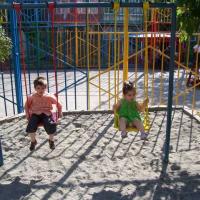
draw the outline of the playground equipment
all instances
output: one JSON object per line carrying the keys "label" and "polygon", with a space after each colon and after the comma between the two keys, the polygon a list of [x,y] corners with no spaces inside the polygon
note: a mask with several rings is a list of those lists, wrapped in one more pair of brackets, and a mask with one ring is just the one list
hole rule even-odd
{"label": "playground equipment", "polygon": [[[23,44],[22,27],[21,7],[20,5],[21,4],[14,3],[13,6],[16,11],[18,20],[19,28],[18,30],[19,34],[19,39],[21,52],[22,68],[23,66],[24,83],[25,87],[26,99],[28,107],[29,116],[30,118],[30,105],[28,96],[28,92],[26,76],[26,69],[25,56],[25,52]],[[54,22],[54,18],[55,12],[54,14],[55,3],[49,3],[48,5],[48,9],[51,19],[51,33],[53,52],[53,59],[54,75],[56,90],[55,96],[58,103],[58,90],[57,77],[56,72],[57,74],[56,54],[55,45]],[[56,105],[56,108],[54,108],[52,116],[55,122],[59,121],[58,120],[58,113],[57,111],[58,105]],[[42,124],[39,124],[39,126],[42,126]]]}
{"label": "playground equipment", "polygon": [[[32,80],[38,75],[42,75],[46,76],[48,83],[48,91],[53,92],[57,86],[57,94],[65,106],[66,110],[75,109],[93,110],[96,109],[110,109],[112,105],[120,96],[120,90],[123,80],[130,79],[134,79],[137,91],[143,91],[139,98],[148,96],[152,105],[168,105],[168,111],[166,137],[165,160],[168,160],[171,121],[172,101],[176,105],[180,104],[184,106],[187,99],[187,93],[191,91],[192,100],[189,102],[193,112],[196,107],[196,89],[200,84],[197,80],[200,77],[196,70],[189,68],[191,45],[191,40],[184,42],[179,41],[179,35],[175,33],[175,4],[149,4],[147,15],[147,20],[145,20],[144,4],[140,3],[124,3],[116,4],[119,12],[113,12],[113,4],[108,3],[63,3],[49,4],[43,3],[1,4],[0,9],[5,16],[2,17],[3,25],[7,32],[12,38],[13,43],[12,64],[8,61],[6,65],[1,64],[1,91],[0,98],[5,110],[5,115],[10,115],[23,112],[23,103],[26,98],[32,91]],[[63,13],[70,10],[77,11],[75,16],[66,19],[61,16],[57,16],[59,9],[63,9]],[[188,76],[189,72],[193,73],[195,81],[193,86],[185,89],[186,79],[182,79]],[[55,5],[52,9],[54,12],[54,36],[52,36],[52,16],[48,6]],[[137,16],[134,16],[134,8],[139,10],[141,16],[137,22]],[[176,65],[176,79],[173,79],[173,64],[174,60]],[[195,43],[199,43],[199,34],[194,34]],[[165,60],[170,67],[164,72]],[[106,18],[109,14],[109,19],[110,23],[102,17],[105,12]],[[162,29],[163,23],[167,24],[166,32]],[[24,66],[26,66],[25,76],[21,76]],[[16,9],[21,18],[21,26],[19,19],[16,14]],[[157,56],[159,56],[159,65],[156,61]],[[57,81],[55,85],[53,84],[55,77]],[[175,90],[173,97],[173,83]],[[55,62],[57,67],[54,72]],[[166,53],[167,46],[169,51],[170,52]],[[169,70],[169,76],[165,77]],[[100,16],[97,21],[96,16]],[[148,114],[148,109],[144,112]],[[23,85],[26,81],[27,86]],[[176,50],[176,58],[174,53]],[[140,80],[144,77],[144,81]],[[179,100],[183,97],[183,101]]]}
{"label": "playground equipment", "polygon": [[[97,110],[102,108],[102,101],[108,101],[106,109],[111,109],[112,103],[116,102],[120,95],[121,81],[127,80],[134,71],[136,89],[144,91],[144,97],[149,96],[149,62],[149,51],[152,52],[153,57],[155,57],[156,47],[150,45],[150,39],[148,39],[148,24],[149,12],[153,9],[171,9],[170,52],[169,82],[168,87],[168,108],[166,138],[165,161],[168,161],[170,135],[173,89],[174,63],[176,22],[176,6],[173,4],[158,3],[154,4],[142,3],[124,3],[116,4],[119,11],[113,12],[113,25],[107,27],[103,24],[91,22],[91,12],[98,8],[103,13],[104,9],[112,9],[113,4],[108,2],[106,3],[40,3],[4,4],[0,5],[0,9],[5,9],[9,8],[10,21],[13,46],[13,63],[15,75],[16,101],[18,114],[23,112],[23,93],[25,97],[32,91],[31,82],[32,78],[31,69],[35,69],[37,75],[46,74],[48,82],[49,90],[51,90],[50,83],[51,85],[49,70],[54,68],[54,66],[58,66],[54,73],[56,78],[56,94],[66,96],[65,100],[66,108],[68,108],[68,91],[73,92],[74,96],[74,108],[77,109],[79,98],[82,105],[85,100],[87,110],[95,109],[91,103],[98,104]],[[55,18],[55,10],[60,8],[65,9],[73,8],[79,12],[81,8],[85,13],[85,19],[84,26],[77,22],[73,22],[68,26],[64,26],[63,23],[52,23]],[[133,22],[129,10],[135,8],[143,8],[144,23],[140,33],[139,32],[129,31],[129,24]],[[32,23],[27,23],[28,16],[33,10],[42,13],[45,11],[49,23],[43,23],[36,21],[35,25]],[[81,81],[85,83],[84,88],[86,91],[86,99],[76,97]],[[122,13],[124,18],[123,23],[124,29],[117,30],[122,26],[118,26],[118,13]],[[144,84],[139,87],[138,80],[139,74],[139,70],[144,72]],[[99,92],[95,102],[91,95],[94,88]],[[133,40],[129,38],[130,34],[140,35],[142,33],[145,37],[141,38],[137,37]],[[152,82],[151,95],[155,97],[154,88],[155,84],[153,75],[151,82]],[[21,65],[26,68],[27,72],[22,78],[21,76]],[[145,113],[145,123],[149,123],[147,106]],[[163,60],[166,56],[163,52],[159,52]],[[162,83],[160,89],[160,95],[163,95]],[[20,14],[20,18],[16,16],[16,11]],[[154,42],[155,33],[151,33]],[[131,71],[131,62],[135,64]],[[96,66],[98,66],[97,70],[91,71]],[[28,83],[25,87],[23,85],[24,81]],[[82,62],[84,67],[78,65]],[[161,81],[163,73],[161,68]],[[73,29],[77,26],[77,32]],[[160,103],[164,102],[161,97]],[[34,40],[38,41],[35,44]],[[72,106],[71,100],[70,106]]]}
{"label": "playground equipment", "polygon": [[[148,51],[147,24],[147,14],[149,7],[149,2],[148,4],[147,2],[143,4],[144,22],[145,42],[145,53],[144,72],[144,95],[145,99],[148,99]],[[125,10],[124,27],[124,35],[126,36],[124,39],[124,54],[123,73],[123,81],[127,81],[128,79],[128,49],[127,45],[128,35],[127,36],[128,30],[128,23],[127,18],[128,20],[128,15],[127,10]],[[148,105],[147,103],[144,114],[144,126],[145,130],[149,130],[149,120]],[[116,31],[116,21],[117,13],[119,9],[119,2],[114,2],[114,9],[115,15],[114,13],[115,21],[115,33]],[[117,112],[114,112],[114,127],[118,129],[119,127],[119,116]],[[127,131],[138,131],[136,127],[127,127]],[[116,56],[115,57],[114,62],[114,66],[116,66]],[[116,33],[115,35],[115,42],[116,40]],[[116,90],[115,92],[115,97],[116,95]],[[116,50],[116,46],[114,49]],[[116,76],[115,74],[115,78],[116,80]],[[115,54],[116,55],[116,51]]]}

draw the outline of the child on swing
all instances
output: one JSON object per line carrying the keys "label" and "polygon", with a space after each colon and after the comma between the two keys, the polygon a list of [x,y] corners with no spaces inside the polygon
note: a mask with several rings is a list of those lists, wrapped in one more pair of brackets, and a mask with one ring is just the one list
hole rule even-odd
{"label": "child on swing", "polygon": [[49,146],[51,150],[55,149],[54,138],[54,136],[56,132],[56,124],[55,120],[52,115],[53,105],[54,103],[57,107],[58,113],[58,118],[62,118],[62,107],[60,103],[57,100],[55,96],[46,92],[47,84],[47,82],[44,77],[39,77],[34,80],[34,86],[35,92],[28,97],[26,102],[25,105],[25,109],[26,117],[28,120],[28,124],[26,130],[30,137],[31,141],[30,147],[30,151],[34,151],[36,144],[37,146],[36,133],[39,124],[42,123],[44,127],[45,130],[49,136]]}
{"label": "child on swing", "polygon": [[142,140],[146,140],[148,135],[148,133],[146,133],[140,116],[139,112],[145,111],[144,110],[148,103],[148,99],[147,99],[141,104],[137,103],[135,99],[136,94],[136,90],[132,82],[128,81],[129,82],[124,82],[122,91],[123,93],[123,97],[118,103],[113,106],[113,110],[119,114],[119,129],[121,132],[121,137],[123,138],[127,137],[127,133],[126,128],[128,126],[134,126],[140,131]]}

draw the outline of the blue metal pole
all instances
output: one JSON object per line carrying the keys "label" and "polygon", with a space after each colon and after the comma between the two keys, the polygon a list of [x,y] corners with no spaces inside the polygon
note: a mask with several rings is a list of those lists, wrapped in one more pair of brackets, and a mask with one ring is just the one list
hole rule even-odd
{"label": "blue metal pole", "polygon": [[13,106],[13,113],[15,116],[15,102],[14,95],[13,82],[12,72],[13,74],[12,70],[12,66],[10,62],[10,68],[9,66],[10,72],[11,86],[11,88],[12,100],[11,99]]}
{"label": "blue metal pole", "polygon": [[1,142],[1,138],[0,141],[0,166],[4,165],[3,164],[3,156]]}
{"label": "blue metal pole", "polygon": [[19,40],[19,36],[17,26],[17,17],[16,12],[15,10],[11,10],[9,11],[10,21],[10,25],[12,42],[13,46],[12,51],[12,62],[14,70],[15,82],[16,100],[17,105],[17,109],[18,113],[22,113],[23,111],[23,98],[22,85],[21,72],[20,55]]}
{"label": "blue metal pole", "polygon": [[171,34],[170,45],[171,49],[170,54],[170,61],[169,78],[168,96],[168,101],[167,118],[166,136],[165,145],[165,151],[164,160],[167,164],[169,160],[169,153],[170,139],[171,129],[172,117],[171,119],[173,100],[173,89],[174,73],[174,69],[175,51],[175,46],[176,28],[176,5],[174,4],[172,8]]}
{"label": "blue metal pole", "polygon": [[7,108],[6,99],[5,90],[4,77],[3,72],[1,72],[2,85],[3,93],[4,105],[6,117],[8,113],[7,112]]}

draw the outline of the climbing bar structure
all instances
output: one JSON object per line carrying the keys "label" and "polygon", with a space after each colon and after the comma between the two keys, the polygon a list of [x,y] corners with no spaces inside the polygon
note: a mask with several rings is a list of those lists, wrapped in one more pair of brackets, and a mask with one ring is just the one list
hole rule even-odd
{"label": "climbing bar structure", "polygon": [[4,3],[0,3],[0,25],[12,41],[12,53],[9,59],[0,64],[0,93],[1,117],[11,116],[24,111],[23,106],[27,96],[33,92],[32,82],[38,76],[46,77],[48,84],[48,92],[53,92],[62,103],[64,110],[111,110],[113,105],[122,97],[121,89],[125,80],[132,80],[137,90],[137,100],[142,101],[148,97],[149,103],[143,115],[146,126],[151,127],[151,121],[149,117],[149,107],[154,106],[160,107],[164,106],[168,107],[167,120],[166,155],[168,155],[170,134],[172,108],[180,106],[190,108],[193,115],[199,114],[200,110],[199,98],[200,78],[199,70],[200,34],[196,33],[186,41],[182,41],[180,36],[176,29],[176,6],[172,3],[140,3],[115,1],[111,2],[83,2],[53,1],[48,3],[38,0],[31,4],[25,1]]}

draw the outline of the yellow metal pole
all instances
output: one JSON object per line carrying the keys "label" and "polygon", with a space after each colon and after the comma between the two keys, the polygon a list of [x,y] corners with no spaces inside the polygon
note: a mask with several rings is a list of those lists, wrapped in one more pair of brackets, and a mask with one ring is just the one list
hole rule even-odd
{"label": "yellow metal pole", "polygon": [[[83,61],[83,66],[86,67],[87,67],[86,62],[87,62],[86,59],[87,61],[86,52],[86,48],[87,44],[86,43],[82,41],[83,49],[83,55],[81,59],[79,60]],[[86,38],[86,34],[84,32],[83,34],[83,38]]]}
{"label": "yellow metal pole", "polygon": [[117,17],[119,9],[119,3],[118,2],[114,4],[117,4],[117,8],[114,9],[114,92],[115,96],[114,101],[116,105],[117,98],[117,94],[116,81],[116,69],[117,65],[116,67],[117,59]]}
{"label": "yellow metal pole", "polygon": [[152,102],[151,102],[154,106],[154,93],[155,95],[154,87],[155,73],[155,62],[156,56],[155,55],[156,41],[156,35],[154,32],[153,43],[153,48],[154,46],[153,53],[153,61],[152,65],[153,63],[152,76],[152,94],[151,92]]}
{"label": "yellow metal pole", "polygon": [[94,55],[93,50],[93,36],[91,33],[89,36],[89,39],[90,37],[89,42],[90,56],[90,67],[93,67],[93,59]]}
{"label": "yellow metal pole", "polygon": [[[177,79],[176,89],[176,93],[180,92],[179,91],[179,86],[180,72],[180,65],[178,65],[178,72],[177,77],[178,81]],[[180,64],[181,60],[181,40],[179,39],[178,55],[178,61]],[[177,97],[176,100],[176,105],[178,105],[179,101],[179,97]]]}
{"label": "yellow metal pole", "polygon": [[160,103],[162,106],[163,100],[163,75],[164,61],[164,44],[165,38],[163,34],[162,43],[162,54],[161,69],[160,84]]}
{"label": "yellow metal pole", "polygon": [[[190,54],[190,38],[189,36],[187,43],[187,52],[186,63],[186,67],[189,68],[189,64]],[[188,79],[187,81],[188,76],[188,72],[189,71],[185,70],[186,74],[185,83],[186,88],[187,87],[187,83]],[[183,107],[184,107],[186,99],[186,94],[187,94],[185,91],[184,96],[183,103]]]}
{"label": "yellow metal pole", "polygon": [[81,44],[82,40],[81,42],[82,34],[82,33],[80,30],[79,35],[80,35],[79,38],[80,38],[79,41],[79,56],[78,63],[80,66],[81,68],[82,66],[82,61],[80,59],[82,55],[82,49]]}
{"label": "yellow metal pole", "polygon": [[[111,66],[109,67],[108,65],[107,69],[106,69],[103,71],[101,71],[101,75],[107,73],[115,67]],[[129,59],[130,59],[134,57],[135,56],[137,55],[135,53],[131,55],[130,54]],[[99,76],[97,75],[95,75],[91,77],[90,80],[92,80],[96,78],[97,77]],[[142,49],[138,51],[138,54],[142,53],[144,50],[145,49]],[[123,64],[123,60],[122,60],[118,62],[119,65]]]}
{"label": "yellow metal pole", "polygon": [[[70,58],[72,62],[73,57],[72,59],[72,32],[70,30]],[[71,62],[72,65],[73,65],[75,64]]]}
{"label": "yellow metal pole", "polygon": [[138,35],[136,36],[135,49],[136,54],[135,57],[135,88],[137,92],[137,80],[138,76],[137,78],[138,72]]}
{"label": "yellow metal pole", "polygon": [[119,99],[119,80],[120,76],[119,78],[120,72],[120,63],[119,65],[120,59],[120,35],[118,32],[118,57],[117,61],[118,65],[117,63],[118,69],[117,67],[118,72],[117,77],[117,102]]}
{"label": "yellow metal pole", "polygon": [[109,107],[110,110],[110,68],[109,70],[110,66],[110,32],[108,35],[108,71],[109,69],[108,74],[108,91],[109,91],[108,93]]}
{"label": "yellow metal pole", "polygon": [[[148,40],[147,27],[148,11],[149,7],[149,3],[148,2],[144,2],[146,3],[143,3],[144,21],[144,25],[145,37],[145,53],[144,74],[144,90],[145,98],[148,98]],[[148,129],[149,127],[149,120],[148,105],[147,105],[145,109],[144,125],[145,129]]]}
{"label": "yellow metal pole", "polygon": [[128,79],[128,63],[129,47],[129,35],[128,31],[129,15],[129,8],[124,8],[124,45],[123,60],[123,81],[129,80]]}
{"label": "yellow metal pole", "polygon": [[89,111],[90,109],[90,46],[89,43],[90,45],[89,41],[90,43],[89,30],[89,19],[88,8],[86,8],[86,57],[87,73],[87,106]]}

